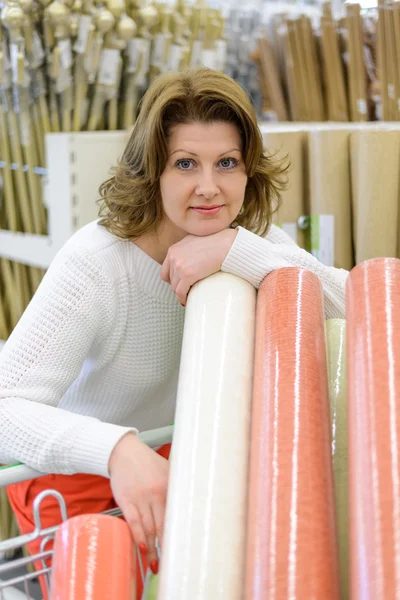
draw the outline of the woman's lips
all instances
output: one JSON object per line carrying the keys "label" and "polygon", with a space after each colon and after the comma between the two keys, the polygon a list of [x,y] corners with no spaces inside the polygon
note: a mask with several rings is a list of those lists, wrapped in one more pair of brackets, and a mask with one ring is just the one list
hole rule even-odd
{"label": "woman's lips", "polygon": [[199,214],[207,216],[210,216],[218,214],[223,207],[223,204],[218,206],[211,207],[209,208],[191,207],[192,210]]}

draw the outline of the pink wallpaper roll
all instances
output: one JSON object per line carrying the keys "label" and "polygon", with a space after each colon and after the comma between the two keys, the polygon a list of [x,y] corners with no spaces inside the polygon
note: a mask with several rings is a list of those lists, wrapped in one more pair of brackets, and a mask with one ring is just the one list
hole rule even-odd
{"label": "pink wallpaper roll", "polygon": [[363,262],[351,271],[347,284],[347,320],[349,468],[351,600],[375,600],[400,598],[400,342],[400,260],[392,258],[382,258]]}
{"label": "pink wallpaper roll", "polygon": [[51,600],[135,600],[136,596],[134,552],[132,538],[127,523],[119,518],[98,514],[89,514],[71,518],[62,524],[57,531],[55,539],[50,596]]}
{"label": "pink wallpaper roll", "polygon": [[334,506],[334,494],[331,449],[330,420],[324,326],[323,295],[320,281],[310,272],[294,268],[286,268],[274,272],[266,277],[259,290],[256,319],[256,340],[252,419],[245,600],[325,599],[339,599],[339,584]]}

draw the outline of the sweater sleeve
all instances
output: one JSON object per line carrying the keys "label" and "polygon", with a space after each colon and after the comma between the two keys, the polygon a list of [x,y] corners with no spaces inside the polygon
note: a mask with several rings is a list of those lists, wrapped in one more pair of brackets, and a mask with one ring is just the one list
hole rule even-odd
{"label": "sweater sleeve", "polygon": [[133,429],[102,422],[95,418],[73,413],[58,407],[61,398],[79,374],[92,344],[106,341],[116,303],[115,293],[112,282],[102,270],[101,265],[82,252],[62,252],[55,258],[36,293],[0,354],[0,463],[9,464],[20,461],[33,468],[45,473],[88,473],[108,476],[108,461],[112,450],[121,437]]}
{"label": "sweater sleeve", "polygon": [[299,267],[308,270],[318,276],[324,289],[326,318],[345,318],[345,285],[348,273],[346,270],[325,266],[309,253],[299,247],[281,230],[275,226],[271,226],[270,232],[265,239],[239,226],[238,232],[234,242],[222,266],[221,270],[241,277],[248,281],[257,288],[268,273],[283,267]]}

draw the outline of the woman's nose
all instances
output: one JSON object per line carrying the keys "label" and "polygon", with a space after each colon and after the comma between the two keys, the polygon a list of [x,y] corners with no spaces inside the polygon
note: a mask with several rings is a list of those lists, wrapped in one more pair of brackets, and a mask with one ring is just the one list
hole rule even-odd
{"label": "woman's nose", "polygon": [[203,196],[208,199],[211,199],[220,193],[220,191],[216,179],[216,175],[213,173],[202,172],[199,177],[196,188],[196,195]]}

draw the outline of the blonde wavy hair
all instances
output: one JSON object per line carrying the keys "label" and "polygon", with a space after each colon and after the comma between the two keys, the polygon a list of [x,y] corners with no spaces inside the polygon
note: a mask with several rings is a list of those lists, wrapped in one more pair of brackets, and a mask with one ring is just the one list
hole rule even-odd
{"label": "blonde wavy hair", "polygon": [[192,123],[231,122],[237,126],[242,140],[242,153],[248,178],[243,205],[234,225],[240,225],[260,235],[265,235],[271,223],[273,213],[279,207],[280,192],[285,186],[287,165],[264,154],[262,136],[258,126],[255,111],[246,93],[239,84],[223,73],[204,68],[166,74],[157,78],[147,91],[142,100],[139,114],[127,146],[112,175],[100,188],[100,224],[121,238],[136,239],[158,227],[164,217],[159,182],[166,165],[168,156],[167,141],[172,128],[180,124]]}

